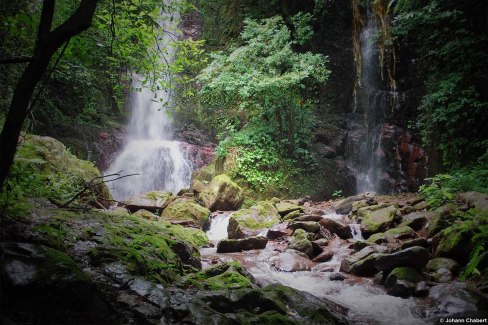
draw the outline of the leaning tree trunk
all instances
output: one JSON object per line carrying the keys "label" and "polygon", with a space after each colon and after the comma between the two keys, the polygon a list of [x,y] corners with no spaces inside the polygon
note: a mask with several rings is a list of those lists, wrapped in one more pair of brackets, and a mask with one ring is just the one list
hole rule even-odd
{"label": "leaning tree trunk", "polygon": [[14,159],[17,148],[18,139],[24,122],[30,111],[30,102],[35,89],[37,85],[48,68],[51,58],[60,47],[71,38],[90,27],[97,4],[99,0],[82,0],[77,10],[62,24],[51,31],[55,7],[55,0],[44,0],[42,10],[40,22],[38,30],[37,39],[32,59],[22,74],[15,88],[11,103],[9,109],[0,137],[0,190],[2,189]]}

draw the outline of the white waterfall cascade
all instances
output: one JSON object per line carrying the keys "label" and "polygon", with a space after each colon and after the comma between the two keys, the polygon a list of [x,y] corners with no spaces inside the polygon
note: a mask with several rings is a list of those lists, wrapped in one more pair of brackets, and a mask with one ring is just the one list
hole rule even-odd
{"label": "white waterfall cascade", "polygon": [[351,230],[351,234],[353,238],[353,239],[357,240],[361,240],[365,239],[363,238],[360,226],[360,224],[356,224],[351,223],[349,226]]}
{"label": "white waterfall cascade", "polygon": [[[170,191],[174,193],[185,187],[189,187],[191,178],[192,166],[186,159],[180,147],[180,142],[172,141],[173,131],[168,105],[161,105],[165,103],[171,105],[171,95],[169,90],[159,90],[155,92],[143,85],[140,76],[134,75],[133,89],[141,89],[141,91],[132,93],[130,99],[130,106],[131,110],[126,143],[104,175],[108,175],[123,171],[122,175],[140,174],[115,181],[112,185],[111,191],[114,198],[121,201],[129,199],[131,196],[157,190],[162,191]],[[173,20],[166,17],[162,21],[162,28],[166,31],[159,46],[167,49],[167,58],[175,58],[175,49],[171,45],[171,35],[179,34],[178,28],[174,24]]]}
{"label": "white waterfall cascade", "polygon": [[207,236],[210,241],[219,241],[225,239],[227,239],[228,235],[227,228],[228,226],[231,213],[226,213],[222,214],[219,214],[215,216],[211,219],[210,225],[210,229],[206,232]]}

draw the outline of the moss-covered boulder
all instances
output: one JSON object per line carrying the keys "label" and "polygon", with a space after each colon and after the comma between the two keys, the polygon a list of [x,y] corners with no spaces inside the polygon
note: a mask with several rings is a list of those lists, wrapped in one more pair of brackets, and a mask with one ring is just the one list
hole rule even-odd
{"label": "moss-covered boulder", "polygon": [[280,216],[284,217],[285,216],[292,212],[297,211],[303,212],[304,210],[303,206],[298,205],[290,202],[285,201],[281,201],[277,203],[276,204],[276,208]]}
{"label": "moss-covered boulder", "polygon": [[428,252],[425,248],[421,247],[415,246],[394,253],[388,254],[384,254],[375,261],[375,266],[378,271],[388,271],[393,269],[397,267],[411,267],[420,270],[427,264],[429,256]]}
{"label": "moss-covered boulder", "polygon": [[253,278],[247,270],[239,264],[235,262],[231,262],[214,266],[196,273],[189,274],[180,281],[186,286],[193,286],[200,289],[211,290],[233,290],[243,288],[251,288],[254,280]]}
{"label": "moss-covered boulder", "polygon": [[195,200],[188,198],[178,198],[170,203],[163,211],[161,215],[161,219],[177,224],[190,225],[194,225],[200,228],[203,228],[207,222],[210,214],[210,211],[204,207],[198,204]]}
{"label": "moss-covered boulder", "polygon": [[313,255],[313,246],[311,242],[308,238],[308,235],[306,231],[302,229],[296,229],[293,234],[293,235],[290,239],[290,244],[289,242],[288,248],[296,250],[302,252],[308,256],[310,259]]}
{"label": "moss-covered boulder", "polygon": [[469,254],[476,244],[472,239],[478,228],[478,225],[470,222],[466,222],[453,225],[439,232],[433,239],[433,249],[435,257],[442,257],[451,258],[463,265],[467,263],[469,259]]}
{"label": "moss-covered boulder", "polygon": [[265,232],[267,229],[280,222],[280,217],[274,205],[267,201],[262,201],[247,209],[242,209],[232,214],[229,220],[228,231],[228,237],[231,239],[238,239],[250,236],[255,236]]}
{"label": "moss-covered boulder", "polygon": [[289,223],[288,228],[294,230],[298,229],[302,229],[310,233],[315,233],[319,232],[320,228],[320,226],[318,222],[312,221],[294,221]]}
{"label": "moss-covered boulder", "polygon": [[406,239],[415,237],[415,233],[413,229],[407,226],[403,226],[403,227],[396,228],[392,228],[383,233],[377,233],[370,236],[367,241],[371,243],[375,243],[377,244],[389,241],[391,240]]}
{"label": "moss-covered boulder", "polygon": [[212,179],[215,173],[215,163],[213,163],[208,165],[204,166],[199,169],[195,170],[192,175],[191,185],[191,189],[199,193],[200,193],[205,190]]}
{"label": "moss-covered boulder", "polygon": [[435,272],[442,268],[444,268],[455,274],[460,271],[460,266],[455,260],[447,258],[441,258],[443,257],[439,258],[435,258],[429,261],[426,266],[426,270],[429,272]]}
{"label": "moss-covered boulder", "polygon": [[60,203],[64,203],[76,194],[88,184],[92,181],[94,181],[95,186],[89,188],[80,195],[78,201],[98,206],[96,202],[101,203],[108,206],[111,195],[106,184],[100,181],[101,177],[101,173],[93,163],[79,159],[70,153],[62,143],[52,138],[43,136],[27,135],[23,140],[16,154],[14,164],[18,166],[22,165],[22,169],[31,171],[31,187],[35,187],[37,191],[47,190],[41,195],[46,195]]}
{"label": "moss-covered boulder", "polygon": [[347,214],[352,211],[354,203],[360,201],[364,200],[365,201],[361,205],[357,205],[356,208],[358,208],[362,206],[366,206],[367,204],[365,203],[367,199],[371,199],[374,198],[375,194],[376,193],[366,192],[357,195],[348,197],[338,201],[333,206],[335,210],[338,214]]}
{"label": "moss-covered boulder", "polygon": [[361,227],[365,233],[375,233],[384,231],[391,227],[394,221],[396,215],[397,209],[397,205],[388,205],[384,206],[380,205],[376,205],[374,206],[370,206],[358,209],[357,214],[361,221]]}
{"label": "moss-covered boulder", "polygon": [[126,202],[126,206],[129,211],[134,212],[142,209],[153,212],[162,211],[166,207],[174,200],[174,195],[170,192],[153,191],[143,194],[137,195],[132,197]]}
{"label": "moss-covered boulder", "polygon": [[249,237],[241,239],[225,239],[220,241],[217,245],[217,253],[242,252],[240,251],[259,249],[264,249],[268,241],[269,240],[265,237],[256,236],[258,237]]}
{"label": "moss-covered boulder", "polygon": [[425,225],[431,217],[432,212],[412,212],[402,217],[402,221],[400,225],[401,226],[407,226],[417,231],[424,227]]}
{"label": "moss-covered boulder", "polygon": [[407,297],[413,295],[415,291],[416,284],[422,281],[423,279],[422,275],[415,269],[410,267],[397,267],[391,271],[386,280],[384,284],[387,290],[388,294],[395,296],[402,297]]}
{"label": "moss-covered boulder", "polygon": [[212,211],[221,210],[226,211],[239,209],[244,201],[244,197],[242,188],[230,179],[230,177],[224,174],[213,177],[207,188],[200,193],[199,197],[207,208]]}
{"label": "moss-covered boulder", "polygon": [[135,216],[145,219],[149,220],[154,221],[159,219],[159,216],[149,211],[142,209],[132,214]]}

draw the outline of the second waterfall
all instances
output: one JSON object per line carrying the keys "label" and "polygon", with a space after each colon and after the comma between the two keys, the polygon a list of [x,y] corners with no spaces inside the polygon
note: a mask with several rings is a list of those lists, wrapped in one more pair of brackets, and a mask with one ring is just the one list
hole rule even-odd
{"label": "second waterfall", "polygon": [[[112,194],[116,200],[127,200],[131,196],[157,190],[176,192],[180,189],[189,186],[191,177],[192,168],[191,164],[185,157],[178,142],[173,140],[173,130],[170,112],[172,99],[170,89],[165,89],[154,91],[144,84],[141,76],[134,74],[133,89],[140,89],[131,93],[129,102],[130,110],[130,117],[128,125],[128,133],[124,146],[105,173],[107,175],[123,171],[122,174],[139,174],[134,176],[121,179],[114,182],[111,189]],[[172,45],[174,38],[180,34],[178,28],[175,24],[173,19],[162,19],[163,23],[161,27],[165,32],[159,43],[159,48],[163,47],[166,51],[165,58],[170,61],[175,57],[175,49]],[[166,78],[170,78],[169,74]]]}

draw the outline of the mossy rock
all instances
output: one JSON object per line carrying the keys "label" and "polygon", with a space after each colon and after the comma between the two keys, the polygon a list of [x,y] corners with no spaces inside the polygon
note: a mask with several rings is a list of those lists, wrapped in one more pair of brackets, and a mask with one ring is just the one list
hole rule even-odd
{"label": "mossy rock", "polygon": [[206,279],[206,287],[211,290],[228,290],[244,288],[249,288],[252,286],[250,280],[239,273],[235,271],[228,270],[222,274]]}
{"label": "mossy rock", "polygon": [[230,177],[224,174],[213,177],[207,188],[200,193],[199,197],[207,208],[211,211],[221,210],[225,211],[236,210],[240,208],[244,200],[244,197],[242,188],[230,179]]}
{"label": "mossy rock", "polygon": [[229,220],[228,231],[228,237],[231,239],[236,239],[259,235],[267,229],[280,222],[280,217],[274,205],[267,201],[262,201],[248,209],[242,209],[232,214]]}
{"label": "mossy rock", "polygon": [[279,215],[283,217],[292,212],[297,211],[303,212],[304,209],[303,206],[300,206],[289,202],[283,201],[276,203],[276,208],[278,212]]}
{"label": "mossy rock", "polygon": [[[101,174],[97,167],[91,162],[79,159],[70,153],[62,143],[52,138],[48,137],[32,135],[27,135],[17,151],[15,158],[15,163],[29,165],[35,172],[38,177],[44,180],[42,186],[52,186],[53,199],[64,201],[69,199],[88,183],[95,179],[101,179]],[[78,200],[80,203],[91,202],[93,197],[102,198],[98,200],[108,206],[108,202],[102,199],[110,200],[112,197],[108,188],[105,183],[101,183],[85,191]]]}
{"label": "mossy rock", "polygon": [[190,188],[194,190],[199,193],[205,190],[208,184],[209,184],[213,177],[215,173],[215,163],[213,163],[208,165],[204,166],[197,170],[193,172],[192,177],[191,184]]}
{"label": "mossy rock", "polygon": [[361,208],[357,211],[357,215],[362,219],[361,223],[361,227],[365,233],[376,233],[381,232],[386,230],[393,224],[396,214],[398,206],[394,205],[390,205],[386,206],[372,206]]}
{"label": "mossy rock", "polygon": [[286,221],[293,220],[299,217],[300,217],[301,213],[300,210],[297,210],[290,212],[283,217],[283,220]]}
{"label": "mossy rock", "polygon": [[427,271],[431,272],[435,272],[442,268],[444,268],[455,274],[460,270],[460,266],[459,265],[455,260],[447,258],[441,258],[443,257],[439,258],[435,258],[429,261],[427,265],[426,266]]}
{"label": "mossy rock", "polygon": [[198,204],[195,200],[188,198],[178,198],[170,203],[163,211],[161,215],[163,220],[178,223],[186,223],[193,224],[197,226],[202,229],[207,222],[210,214],[210,211],[204,207]]}
{"label": "mossy rock", "polygon": [[372,235],[368,238],[368,242],[377,244],[391,240],[404,239],[411,238],[415,237],[415,233],[413,229],[407,226],[402,226],[404,227],[394,228],[390,229],[383,233],[377,233]]}
{"label": "mossy rock", "polygon": [[423,277],[418,271],[413,268],[409,267],[397,267],[391,271],[386,279],[384,284],[389,294],[395,296],[403,297],[407,297],[414,294],[417,283],[423,281]]}
{"label": "mossy rock", "polygon": [[211,267],[202,271],[185,276],[180,282],[185,286],[193,286],[200,289],[213,290],[233,290],[243,288],[251,288],[254,280],[252,276],[243,266],[236,262],[230,262]]}
{"label": "mossy rock", "polygon": [[[433,239],[433,243],[434,257],[444,257],[453,259],[462,265],[466,264],[469,259],[469,253],[474,248],[475,244],[472,239],[477,230],[478,226],[472,223],[465,222],[463,223],[455,224],[439,232]],[[438,243],[436,246],[434,243]]]}
{"label": "mossy rock", "polygon": [[135,216],[148,220],[155,221],[159,219],[159,216],[158,216],[151,212],[143,209],[142,209],[132,214]]}
{"label": "mossy rock", "polygon": [[166,207],[174,200],[174,195],[170,192],[157,191],[154,191],[134,196],[129,199],[126,204],[127,209],[132,212],[135,212],[141,209],[147,210],[153,212],[162,211]]}
{"label": "mossy rock", "polygon": [[288,246],[289,249],[293,249],[301,252],[305,254],[310,258],[313,256],[313,246],[311,242],[308,238],[308,234],[305,230],[301,229],[296,229],[293,235],[290,239],[290,243]]}

